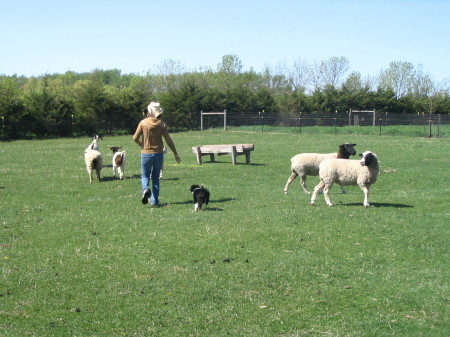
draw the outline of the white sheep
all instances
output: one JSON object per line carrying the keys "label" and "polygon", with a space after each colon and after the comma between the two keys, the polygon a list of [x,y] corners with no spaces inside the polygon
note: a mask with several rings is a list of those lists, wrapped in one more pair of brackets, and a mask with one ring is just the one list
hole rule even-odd
{"label": "white sheep", "polygon": [[124,179],[124,175],[126,160],[126,151],[120,151],[118,150],[122,148],[120,147],[114,146],[109,148],[113,151],[112,165],[114,178],[115,176],[116,178],[116,171],[119,175],[119,179],[122,180]]}
{"label": "white sheep", "polygon": [[89,175],[89,179],[90,183],[93,183],[93,171],[95,170],[98,181],[102,180],[101,179],[100,173],[103,167],[103,159],[101,153],[97,150],[93,150],[89,148],[87,148],[84,153],[86,167]]}
{"label": "white sheep", "polygon": [[[334,159],[338,158],[347,159],[352,155],[356,154],[354,147],[356,144],[345,143],[345,144],[340,145],[337,153],[329,153],[325,154],[315,153],[304,153],[298,154],[291,158],[291,167],[292,173],[288,180],[284,190],[287,195],[289,187],[292,182],[297,176],[301,176],[301,185],[306,194],[310,194],[306,186],[306,176],[319,176],[319,166],[322,161],[326,159]],[[341,188],[343,193],[346,193],[346,191],[342,186]]]}
{"label": "white sheep", "polygon": [[315,205],[316,194],[323,189],[325,199],[328,206],[333,206],[329,198],[329,192],[333,184],[336,183],[342,186],[357,185],[364,191],[364,200],[363,205],[368,208],[369,202],[368,198],[370,186],[375,183],[379,174],[379,167],[377,155],[369,151],[365,151],[361,156],[361,160],[337,159],[328,159],[323,161],[319,167],[319,172],[320,182],[314,189],[311,199],[311,205]]}

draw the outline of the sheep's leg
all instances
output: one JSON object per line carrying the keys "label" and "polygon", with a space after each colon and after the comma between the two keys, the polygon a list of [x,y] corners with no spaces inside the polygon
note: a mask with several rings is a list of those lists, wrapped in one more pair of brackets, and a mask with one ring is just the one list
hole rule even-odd
{"label": "sheep's leg", "polygon": [[118,167],[119,179],[122,180],[124,179],[124,171],[122,167],[123,166],[120,166]]}
{"label": "sheep's leg", "polygon": [[113,163],[113,169],[112,167],[113,172],[113,176],[116,177],[116,168]]}
{"label": "sheep's leg", "polygon": [[326,184],[321,180],[317,186],[315,186],[311,199],[311,205],[315,205],[315,202],[317,194],[324,186]]}
{"label": "sheep's leg", "polygon": [[293,171],[292,172],[292,173],[288,180],[287,179],[287,183],[284,189],[284,193],[287,194],[288,192],[289,187],[293,180],[298,176],[297,172]]}
{"label": "sheep's leg", "polygon": [[369,202],[368,198],[369,194],[369,188],[366,186],[361,186],[362,191],[363,189],[364,195],[364,200],[363,204],[365,208],[369,207]]}
{"label": "sheep's leg", "polygon": [[100,174],[100,170],[96,169],[96,173],[98,181],[100,182],[101,180]]}
{"label": "sheep's leg", "polygon": [[88,169],[89,179],[90,183],[93,183],[93,179],[92,174],[92,172],[93,174],[92,169]]}
{"label": "sheep's leg", "polygon": [[341,188],[341,190],[343,194],[347,194],[347,190],[342,186],[340,186]]}
{"label": "sheep's leg", "polygon": [[330,200],[329,196],[329,192],[331,188],[332,185],[330,184],[325,184],[323,191],[324,195],[327,205],[331,207],[332,205],[333,207],[333,205]]}
{"label": "sheep's leg", "polygon": [[307,188],[306,185],[306,174],[302,174],[301,179],[301,185],[304,191],[308,196],[310,193]]}

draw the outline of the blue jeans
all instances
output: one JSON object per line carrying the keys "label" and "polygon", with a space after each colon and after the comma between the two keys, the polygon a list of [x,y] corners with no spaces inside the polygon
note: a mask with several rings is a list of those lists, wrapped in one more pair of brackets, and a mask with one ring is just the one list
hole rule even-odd
{"label": "blue jeans", "polygon": [[[150,200],[151,205],[158,205],[159,203],[158,196],[159,198],[160,176],[160,172],[163,161],[163,153],[158,153],[156,154],[141,154],[141,170],[142,174],[141,179],[142,187],[142,191],[147,188],[148,188],[151,189],[152,193]],[[151,188],[149,187],[150,179],[151,177],[152,184]]]}

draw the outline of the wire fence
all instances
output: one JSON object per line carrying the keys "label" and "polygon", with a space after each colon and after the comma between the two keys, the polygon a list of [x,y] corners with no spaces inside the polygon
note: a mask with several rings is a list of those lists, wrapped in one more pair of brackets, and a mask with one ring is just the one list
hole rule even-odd
{"label": "wire fence", "polygon": [[[199,114],[194,124],[199,129],[221,129],[241,127],[253,127],[262,131],[268,127],[278,127],[295,128],[300,132],[309,127],[334,127],[334,131],[342,127],[374,127],[372,128],[360,128],[373,130],[372,133],[378,132],[381,134],[386,127],[399,126],[415,126],[417,130],[416,134],[426,137],[443,137],[443,130],[449,130],[450,124],[450,114],[434,114],[430,115],[422,114],[380,113],[372,111],[351,111],[353,112],[331,114],[321,113],[309,114],[303,113],[293,114],[258,112],[254,113],[242,112],[226,112],[226,120],[223,116],[224,113],[207,116],[201,123]],[[108,123],[96,123],[95,133],[113,135],[132,134],[137,126],[138,120],[133,125],[117,119]],[[0,128],[0,140],[4,141],[23,138],[35,138],[38,133],[32,134],[21,134],[21,123],[13,123],[2,117]],[[64,127],[64,133],[58,133],[57,129],[47,135],[37,137],[56,137],[60,136],[67,137],[86,136],[87,129],[68,119],[66,124],[62,123],[57,127]],[[171,131],[182,130],[185,128],[175,125],[170,125]],[[401,133],[400,129],[391,128],[390,134]],[[314,128],[310,130],[314,133]]]}
{"label": "wire fence", "polygon": [[[261,112],[255,113],[235,113],[231,112],[226,114],[226,127],[238,127],[249,126],[258,127],[262,129],[267,126],[282,127],[299,128],[299,132],[303,128],[322,126],[325,127],[334,127],[359,126],[374,127],[381,132],[382,128],[388,126],[414,126],[419,127],[424,136],[441,136],[442,125],[450,125],[450,114],[432,114],[434,115],[420,114],[380,113],[373,111],[354,111],[347,113],[324,114],[326,113],[306,114],[301,113],[297,114],[265,113]],[[223,127],[223,117],[216,116],[205,119],[204,128],[218,128]]]}

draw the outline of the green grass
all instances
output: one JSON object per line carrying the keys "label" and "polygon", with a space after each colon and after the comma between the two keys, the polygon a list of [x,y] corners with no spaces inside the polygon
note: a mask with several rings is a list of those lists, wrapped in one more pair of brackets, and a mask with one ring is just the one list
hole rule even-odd
{"label": "green grass", "polygon": [[[107,137],[100,144],[107,165],[112,160],[107,145],[121,145],[128,153],[128,162],[125,181],[112,180],[112,168],[106,167],[103,172],[104,182],[89,184],[82,155],[89,138],[0,143],[1,164],[0,172],[0,335],[11,336],[384,336],[449,336],[449,265],[450,175],[449,138],[429,138],[330,134],[317,135],[293,133],[203,131],[171,134],[183,159],[180,165],[176,164],[171,153],[166,158],[165,178],[161,183],[160,208],[151,208],[140,203],[139,150],[129,136]],[[381,174],[370,195],[371,208],[362,207],[363,193],[356,187],[349,187],[345,196],[336,185],[331,191],[332,209],[326,206],[323,195],[318,196],[316,207],[309,206],[309,198],[301,191],[298,178],[292,185],[288,195],[284,195],[283,188],[290,173],[290,157],[301,152],[333,152],[341,142],[355,142],[358,153],[371,149],[380,158]],[[238,165],[232,167],[230,155],[220,156],[217,163],[196,164],[190,147],[205,143],[255,143],[250,165],[243,164],[246,158],[238,157]],[[194,212],[188,187],[196,182],[210,189],[212,202],[201,212]],[[308,177],[308,188],[313,188],[318,178]]]}

